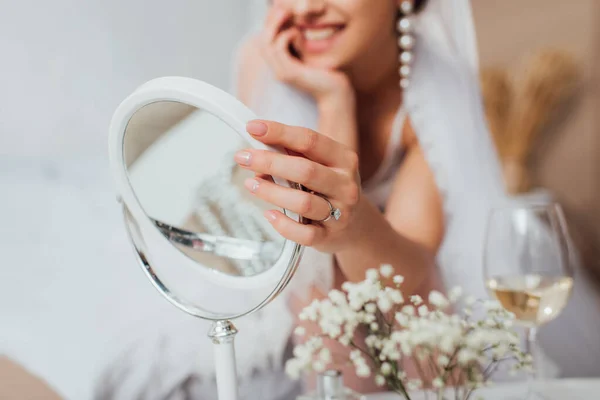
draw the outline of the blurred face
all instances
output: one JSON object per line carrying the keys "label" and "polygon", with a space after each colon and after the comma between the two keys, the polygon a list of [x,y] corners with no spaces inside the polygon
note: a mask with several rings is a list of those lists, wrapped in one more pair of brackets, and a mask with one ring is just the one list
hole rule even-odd
{"label": "blurred face", "polygon": [[287,10],[292,14],[289,24],[294,28],[298,29],[299,34],[293,45],[305,63],[317,67],[339,69],[351,68],[353,64],[365,57],[373,57],[377,52],[396,48],[396,41],[395,24],[397,16],[397,6],[398,0],[274,0],[273,5]]}

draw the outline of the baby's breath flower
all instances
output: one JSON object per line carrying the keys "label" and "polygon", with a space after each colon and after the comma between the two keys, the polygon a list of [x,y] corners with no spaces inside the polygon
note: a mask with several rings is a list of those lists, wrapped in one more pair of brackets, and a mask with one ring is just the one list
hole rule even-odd
{"label": "baby's breath flower", "polygon": [[389,375],[392,371],[392,367],[390,363],[386,362],[384,362],[381,366],[380,371],[381,369],[381,373],[385,376]]}
{"label": "baby's breath flower", "polygon": [[347,347],[348,346],[350,345],[351,340],[350,338],[346,336],[343,336],[338,339],[338,340],[342,345]]}
{"label": "baby's breath flower", "polygon": [[[384,265],[378,270],[370,269],[364,281],[356,283],[343,283],[343,291],[332,290],[324,300],[315,300],[300,313],[300,319],[315,322],[321,331],[293,349],[293,358],[286,362],[286,373],[296,379],[303,370],[322,371],[332,362],[331,351],[324,346],[323,339],[328,337],[351,349],[357,329],[369,328],[372,333],[365,339],[366,353],[354,348],[350,353],[350,359],[358,377],[369,377],[372,373],[369,363],[373,362],[379,366],[373,378],[378,385],[399,383],[410,390],[422,389],[424,383],[419,380],[409,380],[404,371],[394,372],[394,365],[402,360],[412,358],[424,362],[430,358],[446,374],[431,380],[431,386],[436,389],[443,389],[446,383],[443,376],[460,371],[467,377],[464,384],[467,389],[486,386],[485,378],[476,367],[513,358],[512,370],[526,370],[531,368],[531,357],[519,349],[519,336],[511,329],[515,316],[491,301],[476,301],[473,297],[465,300],[466,307],[455,314],[449,314],[445,312],[450,304],[457,304],[462,298],[462,290],[456,288],[451,290],[447,299],[441,292],[432,291],[427,297],[430,310],[420,296],[410,296],[410,304],[404,304],[404,296],[399,288],[404,279],[399,275],[392,277],[397,288],[385,287],[379,281],[380,277],[389,278],[394,271]],[[398,305],[402,308],[394,314],[392,329],[383,329],[378,320],[378,312],[386,313]],[[484,310],[484,317],[479,319],[470,318],[475,308]],[[294,330],[295,335],[306,336],[307,332],[302,326]]]}
{"label": "baby's breath flower", "polygon": [[408,316],[415,316],[416,312],[414,307],[409,305],[407,305],[402,308],[402,313]]}
{"label": "baby's breath flower", "polygon": [[449,306],[449,302],[448,301],[444,295],[438,291],[434,291],[436,290],[430,292],[429,297],[429,303],[430,303],[435,307],[439,309],[443,309]]}
{"label": "baby's breath flower", "polygon": [[356,375],[359,377],[364,377],[362,378],[369,377],[371,373],[371,371],[369,367],[366,363],[361,363],[356,365]]}
{"label": "baby's breath flower", "polygon": [[377,302],[377,307],[382,311],[380,312],[386,313],[390,311],[392,309],[393,305],[392,301],[389,299],[385,292],[383,292],[379,294]]}
{"label": "baby's breath flower", "polygon": [[433,378],[432,385],[433,387],[439,389],[444,387],[445,385],[443,379],[439,377],[438,377],[434,379]]}
{"label": "baby's breath flower", "polygon": [[329,299],[334,303],[332,304],[342,305],[346,303],[346,297],[344,293],[338,290],[333,289],[335,290],[330,291],[328,295]]}
{"label": "baby's breath flower", "polygon": [[325,363],[319,360],[317,360],[313,362],[312,367],[316,372],[323,372],[325,369],[326,368]]}
{"label": "baby's breath flower", "polygon": [[377,306],[375,304],[371,303],[365,305],[365,311],[372,314],[376,313],[377,309]]}
{"label": "baby's breath flower", "polygon": [[329,349],[327,348],[323,348],[319,353],[319,358],[321,362],[326,363],[330,363],[332,360],[331,353]]}
{"label": "baby's breath flower", "polygon": [[407,315],[400,312],[397,312],[395,315],[395,319],[398,324],[402,327],[406,327],[408,324],[409,318]]}
{"label": "baby's breath flower", "polygon": [[378,271],[375,269],[371,268],[366,271],[366,274],[367,280],[372,282],[374,281],[378,281],[379,279],[379,271]]}
{"label": "baby's breath flower", "polygon": [[440,355],[438,358],[438,365],[441,367],[445,367],[449,364],[450,360],[448,356],[444,355]]}
{"label": "baby's breath flower", "polygon": [[389,264],[385,264],[380,267],[380,272],[382,277],[387,278],[391,277],[394,272],[394,268]]}
{"label": "baby's breath flower", "polygon": [[299,326],[295,328],[294,333],[295,335],[300,336],[304,336],[306,333],[306,329],[304,327],[300,326]]}
{"label": "baby's breath flower", "polygon": [[401,304],[404,302],[404,298],[402,294],[399,290],[391,290],[390,293],[390,298],[394,304]]}

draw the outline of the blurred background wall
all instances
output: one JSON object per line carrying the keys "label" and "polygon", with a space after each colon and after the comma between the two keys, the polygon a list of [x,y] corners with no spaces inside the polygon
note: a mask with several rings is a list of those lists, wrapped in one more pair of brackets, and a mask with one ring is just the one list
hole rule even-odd
{"label": "blurred background wall", "polygon": [[573,233],[584,254],[585,267],[600,282],[600,29],[600,2],[593,0],[582,0],[567,2],[556,0],[503,0],[477,0],[472,2],[479,43],[480,60],[482,67],[502,67],[517,70],[526,58],[537,51],[550,48],[564,50],[572,54],[581,71],[581,86],[565,114],[560,116],[543,134],[542,145],[535,149],[531,165],[533,185],[547,188],[565,207]]}
{"label": "blurred background wall", "polygon": [[198,78],[226,89],[229,83],[229,65],[234,46],[245,29],[250,2],[246,0],[177,0],[168,2],[156,0],[118,0],[86,1],[79,0],[25,1],[0,0],[0,149],[0,156],[20,156],[105,158],[107,129],[112,113],[120,101],[142,83],[157,76],[178,75]]}

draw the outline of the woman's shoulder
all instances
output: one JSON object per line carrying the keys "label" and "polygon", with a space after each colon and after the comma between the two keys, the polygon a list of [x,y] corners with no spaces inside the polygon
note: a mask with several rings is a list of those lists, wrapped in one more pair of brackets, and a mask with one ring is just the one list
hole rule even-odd
{"label": "woman's shoulder", "polygon": [[267,69],[267,65],[262,55],[261,44],[261,39],[259,34],[253,34],[243,39],[236,52],[236,89],[237,97],[249,107],[252,102],[253,95],[256,91],[256,87],[264,73]]}
{"label": "woman's shoulder", "polygon": [[4,356],[0,356],[0,374],[4,379],[0,380],[0,398],[6,399],[11,398],[37,398],[51,400],[60,400],[60,396],[44,381],[40,378],[35,376],[20,365]]}

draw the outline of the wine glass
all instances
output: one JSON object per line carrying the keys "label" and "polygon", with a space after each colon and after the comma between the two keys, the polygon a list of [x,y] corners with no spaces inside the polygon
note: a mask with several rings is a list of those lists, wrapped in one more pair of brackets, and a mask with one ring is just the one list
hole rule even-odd
{"label": "wine glass", "polygon": [[533,356],[534,375],[530,377],[529,398],[542,398],[540,394],[534,390],[533,383],[539,381],[539,376],[535,351],[537,330],[543,325],[556,318],[564,308],[569,298],[573,284],[572,259],[574,255],[563,212],[559,205],[554,203],[539,205],[519,205],[496,208],[491,211],[488,222],[484,250],[484,275],[486,286],[504,308],[515,315],[517,323],[526,329],[526,351]]}

